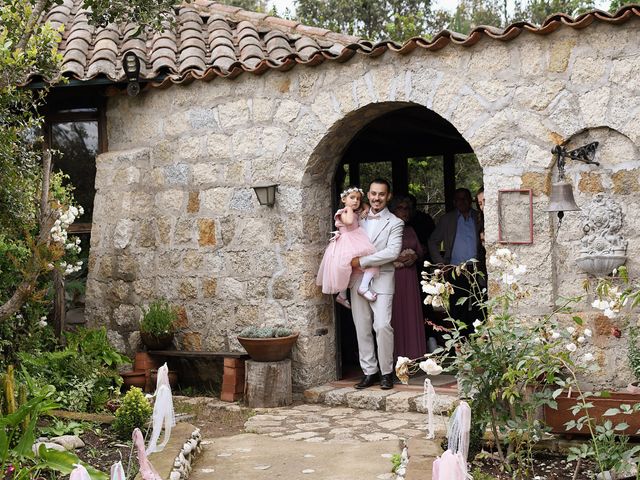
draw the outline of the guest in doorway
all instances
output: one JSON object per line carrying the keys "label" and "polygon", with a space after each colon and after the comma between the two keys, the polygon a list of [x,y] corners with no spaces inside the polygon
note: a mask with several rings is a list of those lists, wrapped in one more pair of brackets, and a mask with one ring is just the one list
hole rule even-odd
{"label": "guest in doorway", "polygon": [[[467,262],[470,271],[475,271],[477,262],[469,262],[473,259],[477,260],[480,246],[478,212],[471,208],[472,202],[471,192],[465,188],[458,188],[455,192],[454,200],[455,210],[447,213],[441,218],[429,241],[429,250],[434,264],[459,264]],[[467,335],[473,332],[473,322],[477,319],[481,318],[479,309],[468,300],[458,306],[458,299],[469,296],[470,285],[465,276],[459,276],[450,280],[454,287],[454,294],[450,296],[450,314],[454,318],[465,323],[467,327],[463,333]],[[440,254],[440,244],[444,244],[444,254]]]}
{"label": "guest in doorway", "polygon": [[431,216],[427,213],[418,209],[417,206],[417,200],[415,196],[410,193],[407,197],[410,199],[412,211],[409,221],[405,223],[412,227],[416,234],[422,247],[424,254],[424,260],[429,260],[428,243],[429,238],[435,228],[435,223]]}
{"label": "guest in doorway", "polygon": [[403,232],[402,249],[400,255],[394,263],[395,269],[395,294],[393,299],[392,316],[391,322],[394,332],[394,344],[395,356],[402,356],[410,358],[418,358],[426,353],[426,339],[417,270],[416,266],[421,264],[423,256],[423,250],[415,230],[408,223],[412,216],[412,200],[407,196],[399,196],[394,198],[390,208],[395,215],[405,222]]}

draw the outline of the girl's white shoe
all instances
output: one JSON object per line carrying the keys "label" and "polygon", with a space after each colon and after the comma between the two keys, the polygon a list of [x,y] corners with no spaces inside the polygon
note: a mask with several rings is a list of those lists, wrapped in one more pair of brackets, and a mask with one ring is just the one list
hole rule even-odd
{"label": "girl's white shoe", "polygon": [[377,294],[369,290],[365,290],[360,288],[358,288],[357,293],[363,297],[370,302],[374,302],[377,298]]}

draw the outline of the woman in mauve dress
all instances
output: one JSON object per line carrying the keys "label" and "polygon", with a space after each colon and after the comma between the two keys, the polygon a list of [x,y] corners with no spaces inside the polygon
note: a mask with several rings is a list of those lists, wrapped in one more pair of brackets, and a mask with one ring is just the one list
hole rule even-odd
{"label": "woman in mauve dress", "polygon": [[401,254],[395,262],[395,290],[393,301],[392,319],[391,323],[394,331],[394,345],[395,355],[411,358],[421,357],[427,352],[425,332],[420,293],[420,289],[416,268],[420,268],[423,255],[423,250],[414,229],[406,224],[411,216],[411,203],[409,197],[399,196],[394,199],[391,210],[397,217],[405,221]]}

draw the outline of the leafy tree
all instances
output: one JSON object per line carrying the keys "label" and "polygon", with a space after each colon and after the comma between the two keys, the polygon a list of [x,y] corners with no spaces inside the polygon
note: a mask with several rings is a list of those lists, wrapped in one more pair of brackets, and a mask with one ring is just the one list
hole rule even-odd
{"label": "leafy tree", "polygon": [[595,4],[594,0],[554,0],[549,1],[533,0],[522,6],[518,1],[515,10],[512,21],[525,20],[535,24],[542,24],[547,17],[556,13],[565,13],[572,16],[576,16],[580,14],[593,9]]}
{"label": "leafy tree", "polygon": [[[513,12],[509,11],[507,0],[460,0],[453,12],[433,7],[431,0],[393,0],[389,1],[375,0],[361,0],[354,2],[347,0],[296,0],[297,18],[303,23],[358,36],[377,41],[390,38],[396,41],[405,41],[414,36],[430,37],[445,29],[464,34],[479,26],[503,27],[514,22],[524,20],[540,25],[549,15],[556,13],[566,13],[573,16],[578,15],[593,8],[595,4],[593,0],[532,0],[528,2],[517,0]],[[612,11],[627,3],[620,0],[613,0],[610,9]]]}
{"label": "leafy tree", "polygon": [[626,5],[636,4],[638,2],[632,1],[632,2],[621,0],[612,0],[608,8],[609,13],[614,13],[621,8]]}
{"label": "leafy tree", "polygon": [[306,24],[321,27],[351,35],[360,36],[375,41],[390,38],[400,40],[421,34],[425,31],[427,14],[431,4],[431,0],[391,0],[387,1],[379,0],[296,0],[296,9],[298,20]]}

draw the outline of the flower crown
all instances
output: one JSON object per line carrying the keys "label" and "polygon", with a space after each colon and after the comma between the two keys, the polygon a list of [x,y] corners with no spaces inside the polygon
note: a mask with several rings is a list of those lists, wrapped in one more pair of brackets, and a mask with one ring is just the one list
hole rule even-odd
{"label": "flower crown", "polygon": [[356,192],[360,193],[361,197],[365,195],[364,194],[363,190],[357,187],[352,187],[345,190],[340,194],[340,198],[343,199],[351,193]]}

